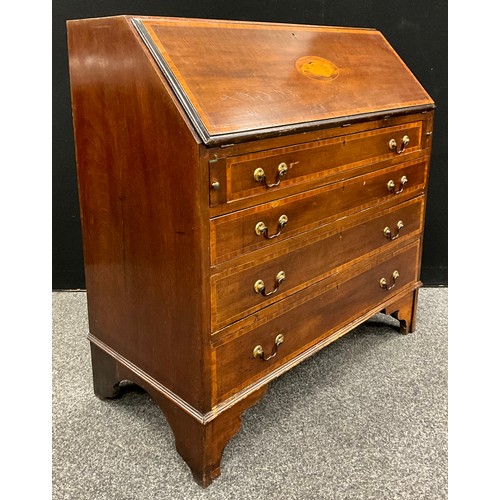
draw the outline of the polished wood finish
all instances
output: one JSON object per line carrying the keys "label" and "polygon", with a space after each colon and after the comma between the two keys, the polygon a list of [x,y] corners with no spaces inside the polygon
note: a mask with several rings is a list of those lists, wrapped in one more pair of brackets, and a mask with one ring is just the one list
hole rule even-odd
{"label": "polished wood finish", "polygon": [[[378,264],[366,270],[366,262],[356,266],[350,266],[339,273],[308,288],[307,293],[286,299],[255,314],[238,324],[238,330],[231,327],[217,335],[216,363],[218,398],[222,400],[255,379],[272,370],[276,364],[281,364],[296,356],[315,342],[337,330],[365,310],[373,308],[376,304],[399,292],[404,286],[417,284],[418,246],[414,242],[410,247],[406,246],[398,251],[380,255],[370,261]],[[275,336],[281,333],[285,338],[283,343],[279,346],[277,356],[266,362],[252,356],[254,346],[262,344],[266,352],[272,351]],[[388,281],[395,270],[399,271],[399,276],[393,289],[389,290],[382,289],[379,284],[380,279],[385,277]],[[379,263],[381,257],[386,259]]]}
{"label": "polished wood finish", "polygon": [[220,475],[220,463],[224,449],[229,441],[238,431],[241,425],[241,414],[262,397],[267,392],[267,385],[262,386],[224,412],[217,415],[204,424],[178,404],[172,401],[157,385],[146,380],[127,364],[122,364],[114,357],[91,342],[91,348],[94,383],[94,393],[101,399],[117,398],[123,393],[119,383],[124,380],[132,381],[146,390],[162,411],[173,432],[177,450],[190,468],[196,481],[203,487],[208,486],[212,480]]}
{"label": "polished wood finish", "polygon": [[[410,153],[421,149],[422,129],[422,121],[403,125],[372,130],[362,133],[342,135],[334,138],[307,144],[230,158],[227,162],[227,180],[226,201],[231,202],[240,199],[259,195],[268,188],[256,181],[253,174],[256,168],[262,168],[273,181],[281,162],[289,166],[286,175],[280,180],[280,184],[274,188],[275,196],[280,196],[280,190],[292,184],[298,184],[313,179],[325,179],[326,183],[331,175],[375,162],[395,157],[397,153],[389,149],[388,145],[391,138],[400,141],[406,134],[410,139],[410,143],[401,155],[400,160]],[[258,203],[260,199],[256,198],[253,203]]]}
{"label": "polished wood finish", "polygon": [[418,298],[418,288],[412,293],[400,298],[388,307],[384,308],[383,312],[386,314],[390,314],[400,321],[400,332],[404,334],[413,333],[416,329],[416,321]]}
{"label": "polished wood finish", "polygon": [[[297,131],[308,124],[337,117],[382,112],[394,109],[429,105],[433,102],[379,31],[368,29],[359,29],[267,23],[246,23],[226,21],[163,19],[142,19],[142,24],[172,73],[172,81],[188,99],[190,107],[208,133],[207,142],[215,136],[293,125]],[[322,72],[320,59],[333,67],[330,76],[328,68]]]}
{"label": "polished wood finish", "polygon": [[[266,248],[252,253],[253,259],[246,258],[234,259],[227,264],[213,269],[215,273],[212,277],[212,329],[216,331],[225,324],[229,323],[290,295],[317,281],[336,273],[341,265],[355,261],[381,249],[392,248],[395,244],[406,242],[418,235],[422,228],[424,213],[424,200],[421,196],[391,208],[386,208],[377,216],[373,209],[365,210],[307,233],[307,238],[305,242],[298,238],[281,243],[270,250]],[[267,285],[273,286],[276,274],[281,271],[285,272],[286,278],[275,293],[267,297],[253,292],[253,285],[257,279],[263,279]],[[390,228],[393,236],[399,234],[398,238],[392,241],[383,234],[386,227]],[[399,232],[395,229],[400,220],[405,225]]]}
{"label": "polished wood finish", "polygon": [[[425,158],[412,161],[337,183],[313,190],[309,190],[299,194],[256,206],[211,220],[211,256],[212,264],[217,264],[264,247],[272,246],[277,240],[283,240],[294,237],[367,207],[388,201],[394,204],[424,192],[428,163]],[[268,240],[256,234],[255,229],[257,223],[263,221],[272,231],[276,226],[281,215],[287,215],[288,221],[280,236],[272,240]],[[402,177],[409,179],[401,193],[396,194],[388,190],[387,183],[391,180],[398,184]]]}
{"label": "polished wood finish", "polygon": [[[252,141],[250,150],[249,142],[209,148],[210,186],[214,182],[219,182],[220,190],[210,189],[210,216],[214,217],[283,197],[302,192],[309,189],[344,180],[380,169],[394,166],[404,161],[419,159],[428,154],[432,143],[433,113],[425,111],[416,115],[402,116],[386,116],[382,119],[358,123],[346,123],[324,130]],[[402,126],[420,121],[422,125],[420,148],[409,148],[399,155],[388,150],[388,144],[380,144],[380,152],[387,147],[387,154],[381,158],[376,156],[373,161],[341,164],[336,167],[318,171],[313,175],[303,176],[299,182],[288,182],[284,176],[279,187],[268,189],[261,187],[259,192],[251,196],[235,199],[228,203],[226,190],[227,182],[226,176],[227,164],[233,160],[238,161],[244,157],[248,158],[267,151],[273,155],[289,146],[295,145],[299,148],[313,149],[316,142],[338,138],[343,138],[347,135],[373,131],[378,128]],[[328,154],[322,158],[329,165],[332,160]]]}
{"label": "polished wood finish", "polygon": [[[90,331],[188,402],[204,410],[210,409],[211,402],[203,388],[210,369],[200,357],[192,354],[193,346],[201,354],[208,338],[209,288],[204,278],[208,272],[208,230],[203,221],[208,219],[207,172],[201,172],[197,167],[200,155],[197,144],[166,84],[126,18],[118,17],[87,21],[69,21],[68,38],[74,126],[78,166],[78,174]],[[176,338],[168,340],[164,332],[176,331]],[[174,286],[183,293],[171,293]],[[187,147],[177,148],[179,141]],[[140,127],[129,125],[140,122]]]}
{"label": "polished wood finish", "polygon": [[[86,276],[94,392],[102,399],[119,397],[122,380],[130,380],[148,391],[166,416],[175,437],[177,449],[204,488],[219,474],[223,448],[240,427],[242,413],[265,393],[268,383],[380,311],[398,318],[403,334],[415,330],[434,104],[379,32],[372,30],[204,20],[119,16],[67,22],[70,74]],[[255,177],[256,168],[264,170],[269,187]],[[287,173],[277,178],[278,165],[286,163]],[[260,222],[267,227],[265,234],[255,228]]]}

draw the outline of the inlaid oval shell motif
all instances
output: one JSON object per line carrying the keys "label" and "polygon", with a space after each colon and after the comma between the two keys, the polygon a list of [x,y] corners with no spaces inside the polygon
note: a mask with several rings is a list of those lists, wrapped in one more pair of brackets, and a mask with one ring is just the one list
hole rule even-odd
{"label": "inlaid oval shell motif", "polygon": [[339,76],[339,69],[329,60],[316,56],[306,56],[299,58],[296,62],[296,68],[301,74],[309,78],[317,80],[333,80]]}

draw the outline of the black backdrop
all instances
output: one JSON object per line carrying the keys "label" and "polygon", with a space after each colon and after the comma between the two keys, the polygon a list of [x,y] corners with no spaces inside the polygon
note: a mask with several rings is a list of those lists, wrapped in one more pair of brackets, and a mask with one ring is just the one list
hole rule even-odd
{"label": "black backdrop", "polygon": [[339,26],[372,27],[380,30],[409,67],[437,104],[435,120],[421,277],[425,286],[447,285],[448,255],[447,239],[448,223],[447,121],[448,113],[447,101],[448,7],[446,1],[436,0],[254,0],[148,0],[54,0],[53,5],[53,210],[53,289],[85,288],[74,148],[71,115],[66,38],[66,20],[124,14],[283,22]]}

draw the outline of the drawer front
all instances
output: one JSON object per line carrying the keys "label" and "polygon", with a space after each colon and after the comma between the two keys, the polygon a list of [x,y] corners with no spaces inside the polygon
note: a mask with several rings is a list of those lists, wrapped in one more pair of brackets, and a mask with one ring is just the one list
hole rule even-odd
{"label": "drawer front", "polygon": [[[407,286],[416,285],[418,277],[419,243],[418,241],[376,262],[374,266],[353,276],[354,270],[350,269],[331,280],[324,280],[240,322],[230,327],[228,335],[214,342],[216,363],[217,399],[220,401],[233,394],[244,386],[262,377],[345,325],[389,299]],[[261,346],[263,352],[262,356],[267,357],[276,352],[275,356],[267,361],[257,356],[256,346]],[[283,341],[276,349],[275,345],[278,334],[282,336]],[[382,288],[381,279],[386,279],[386,288]],[[399,273],[398,277],[393,281],[394,271]]]}
{"label": "drawer front", "polygon": [[210,228],[211,261],[213,266],[227,260],[261,248],[267,248],[278,242],[304,233],[367,207],[391,200],[395,204],[423,192],[425,188],[428,159],[423,158],[333,184],[229,214],[211,219]]}
{"label": "drawer front", "polygon": [[[338,171],[415,152],[422,148],[422,121],[367,131],[284,148],[229,158],[226,165],[226,201],[233,202],[240,199],[258,196],[270,190],[277,193],[287,187],[323,177],[328,183],[328,176]],[[409,141],[406,145],[403,138]],[[390,143],[394,148],[390,149]]]}
{"label": "drawer front", "polygon": [[[276,252],[261,251],[254,254],[249,258],[242,258],[211,277],[212,299],[212,332],[261,308],[286,297],[315,282],[332,275],[339,266],[363,257],[364,255],[395,244],[419,234],[423,223],[424,207],[424,200],[421,196],[383,212],[367,215],[365,211],[313,231],[284,245],[276,245]],[[263,282],[265,289],[259,291],[259,285]]]}

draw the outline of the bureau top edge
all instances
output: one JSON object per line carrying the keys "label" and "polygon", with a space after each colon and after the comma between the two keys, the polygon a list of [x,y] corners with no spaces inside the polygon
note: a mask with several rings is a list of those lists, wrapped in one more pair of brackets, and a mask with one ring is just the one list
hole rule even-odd
{"label": "bureau top edge", "polygon": [[198,19],[147,17],[129,17],[131,28],[136,31],[176,96],[190,122],[206,146],[217,146],[337,126],[346,123],[435,109],[435,103],[380,32],[374,29],[348,28],[272,23],[220,21]]}
{"label": "bureau top edge", "polygon": [[434,104],[387,110],[382,110],[378,112],[339,117],[313,122],[308,122],[269,128],[245,131],[245,132],[215,136],[211,136],[203,143],[208,147],[229,147],[240,143],[290,135],[323,130],[328,128],[341,127],[358,123],[373,121],[381,119],[397,118],[395,117],[429,112],[437,108]]}

